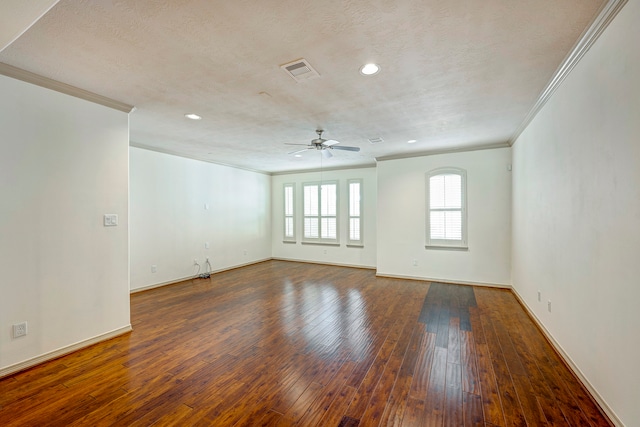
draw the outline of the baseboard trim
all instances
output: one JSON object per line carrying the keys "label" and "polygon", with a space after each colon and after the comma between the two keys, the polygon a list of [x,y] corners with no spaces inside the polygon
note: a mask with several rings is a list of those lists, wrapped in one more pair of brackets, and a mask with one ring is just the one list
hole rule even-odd
{"label": "baseboard trim", "polygon": [[131,324],[117,329],[61,348],[4,368],[0,369],[0,379],[40,364],[60,357],[76,351],[132,331]]}
{"label": "baseboard trim", "polygon": [[215,274],[232,270],[252,265],[259,264],[264,262],[269,261],[273,258],[269,257],[268,257],[266,258],[260,259],[252,261],[245,263],[235,265],[211,271],[211,274]]}
{"label": "baseboard trim", "polygon": [[531,309],[513,286],[511,290],[517,300],[537,326],[551,345],[561,358],[570,370],[579,380],[589,393],[600,409],[609,419],[615,426],[624,426],[624,424],[591,383],[569,355],[557,341]]}
{"label": "baseboard trim", "polygon": [[133,294],[161,287],[179,283],[190,280],[197,279],[197,277],[193,276],[188,276],[186,277],[172,280],[164,282],[161,282],[141,287],[140,288],[130,289],[130,294]]}
{"label": "baseboard trim", "polygon": [[505,284],[500,284],[484,282],[478,282],[456,281],[448,279],[435,278],[431,278],[418,276],[413,276],[399,275],[383,273],[376,273],[376,277],[381,277],[402,279],[432,282],[452,284],[461,285],[465,285],[483,287],[487,287],[505,289],[512,289],[511,285]]}
{"label": "baseboard trim", "polygon": [[[198,279],[198,276],[189,276],[181,278],[149,285],[133,289],[130,289],[130,294],[132,294],[149,290],[161,287],[179,283],[190,280]],[[256,260],[245,263],[210,271],[209,273],[212,275],[223,272],[232,270],[243,267],[260,263],[270,260],[274,258],[266,258],[262,259]]]}
{"label": "baseboard trim", "polygon": [[331,266],[343,267],[363,269],[371,270],[375,270],[377,268],[374,266],[358,265],[354,264],[342,263],[324,262],[320,261],[304,260],[290,258],[274,257],[273,256],[272,260],[281,261],[294,262],[310,264],[326,265]]}

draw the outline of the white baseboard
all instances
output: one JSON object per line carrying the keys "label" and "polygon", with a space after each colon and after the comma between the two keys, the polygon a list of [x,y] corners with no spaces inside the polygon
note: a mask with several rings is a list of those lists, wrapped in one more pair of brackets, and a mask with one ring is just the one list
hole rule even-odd
{"label": "white baseboard", "polygon": [[224,272],[247,266],[257,264],[268,261],[272,259],[274,259],[270,257],[260,259],[227,267],[215,270],[213,270],[209,273],[214,274]]}
{"label": "white baseboard", "polygon": [[189,280],[196,279],[196,277],[192,276],[189,276],[181,278],[172,280],[164,282],[161,282],[133,289],[130,289],[130,294],[132,294],[149,290],[178,283]]}
{"label": "white baseboard", "polygon": [[[188,276],[186,277],[180,278],[164,282],[162,282],[132,289],[130,289],[130,294],[136,293],[156,288],[170,285],[190,280],[197,279],[197,276]],[[264,262],[274,258],[268,258],[260,259],[219,269],[210,271],[211,275],[247,266]]]}
{"label": "white baseboard", "polygon": [[507,284],[502,284],[482,282],[471,282],[455,280],[447,279],[435,278],[431,278],[419,276],[398,275],[392,274],[381,273],[377,273],[376,277],[382,277],[413,280],[452,284],[465,285],[484,287],[498,288],[505,289],[512,289],[511,285]]}
{"label": "white baseboard", "polygon": [[555,350],[561,357],[565,363],[573,373],[581,382],[589,392],[593,398],[614,425],[623,427],[624,423],[619,418],[591,383],[569,355],[546,328],[525,301],[519,294],[515,288],[512,288],[512,292],[518,301],[522,306]]}
{"label": "white baseboard", "polygon": [[132,331],[131,324],[117,329],[61,348],[41,355],[9,366],[4,368],[0,369],[0,378],[7,376],[45,362],[65,355],[90,346],[97,343],[101,342]]}
{"label": "white baseboard", "polygon": [[285,261],[302,263],[313,264],[326,265],[342,267],[346,267],[364,269],[374,270],[377,268],[374,266],[360,265],[344,263],[337,263],[320,261],[306,260],[297,259],[289,258],[273,257],[272,260]]}

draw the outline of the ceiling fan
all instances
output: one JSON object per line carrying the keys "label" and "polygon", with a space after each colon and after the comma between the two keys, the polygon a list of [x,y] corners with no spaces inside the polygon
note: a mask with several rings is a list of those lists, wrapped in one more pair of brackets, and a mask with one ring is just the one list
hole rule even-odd
{"label": "ceiling fan", "polygon": [[322,155],[326,158],[332,157],[332,153],[330,151],[334,149],[341,150],[357,152],[361,151],[359,147],[345,146],[337,146],[339,143],[339,141],[333,140],[327,140],[322,138],[323,130],[319,129],[315,131],[317,132],[318,138],[312,140],[310,144],[306,144],[284,143],[287,145],[304,145],[306,148],[298,150],[288,153],[289,154],[295,154],[303,152],[307,150],[313,149],[322,151]]}

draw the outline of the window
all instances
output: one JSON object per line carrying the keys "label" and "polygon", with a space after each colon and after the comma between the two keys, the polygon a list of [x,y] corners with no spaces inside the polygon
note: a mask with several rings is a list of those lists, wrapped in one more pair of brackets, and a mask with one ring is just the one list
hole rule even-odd
{"label": "window", "polygon": [[316,183],[307,183],[303,184],[304,209],[303,210],[303,240],[308,242],[331,243],[338,243],[337,210],[338,197],[337,182],[332,181],[320,184]]}
{"label": "window", "polygon": [[348,213],[348,238],[347,245],[362,245],[362,179],[353,179],[348,181],[349,212]]}
{"label": "window", "polygon": [[461,248],[467,248],[466,233],[466,170],[454,168],[443,168],[434,170],[428,173],[427,186],[427,246]]}
{"label": "window", "polygon": [[294,206],[295,200],[295,191],[294,184],[284,184],[284,195],[284,241],[289,242],[296,240],[295,233]]}

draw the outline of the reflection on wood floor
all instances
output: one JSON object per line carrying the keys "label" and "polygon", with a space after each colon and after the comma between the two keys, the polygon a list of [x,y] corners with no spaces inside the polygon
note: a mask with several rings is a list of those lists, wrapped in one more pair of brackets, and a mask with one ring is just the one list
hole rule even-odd
{"label": "reflection on wood floor", "polygon": [[198,279],[135,294],[131,298],[133,332],[0,380],[0,425],[69,426],[230,425],[245,426],[496,426],[518,425],[609,426],[585,390],[561,361],[509,291],[376,277],[371,270],[278,261],[270,261]]}

